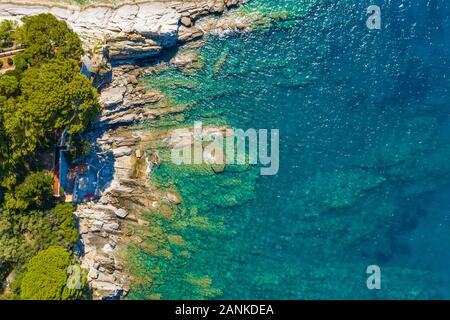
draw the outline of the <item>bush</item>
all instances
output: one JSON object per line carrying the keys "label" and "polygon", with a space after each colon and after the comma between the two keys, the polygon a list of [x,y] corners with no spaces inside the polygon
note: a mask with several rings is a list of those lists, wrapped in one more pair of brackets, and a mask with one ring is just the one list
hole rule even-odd
{"label": "bush", "polygon": [[22,212],[29,209],[43,209],[47,208],[51,205],[53,196],[52,183],[52,179],[49,175],[42,172],[35,172],[27,176],[24,182],[15,188],[13,192],[7,193],[5,196],[4,208],[10,212]]}
{"label": "bush", "polygon": [[[68,278],[68,268],[72,263],[70,253],[66,251],[61,247],[54,246],[42,251],[41,251],[28,262],[24,273],[20,280],[20,298],[27,300],[70,300],[82,297],[83,291],[79,289],[70,289],[66,286]],[[81,281],[81,288],[85,285],[85,281]]]}
{"label": "bush", "polygon": [[0,48],[4,48],[9,47],[13,44],[13,33],[17,26],[17,23],[11,20],[4,20],[0,22]]}
{"label": "bush", "polygon": [[7,60],[8,65],[12,66],[14,63],[14,61],[10,56]]}
{"label": "bush", "polygon": [[73,213],[73,208],[71,204],[67,203],[60,203],[54,209],[58,227],[58,233],[63,239],[63,243],[69,247],[74,244],[78,239],[78,231],[76,225],[75,219]]}
{"label": "bush", "polygon": [[68,249],[72,248],[75,243],[78,239],[78,232],[71,204],[58,204],[55,208],[45,211],[30,211],[20,214],[11,214],[4,211],[0,213],[0,261],[7,263],[13,266],[21,266],[40,251],[56,245]]}
{"label": "bush", "polygon": [[4,75],[0,77],[0,95],[3,95],[7,97],[14,95],[17,91],[19,86],[19,83],[16,77],[9,75]]}

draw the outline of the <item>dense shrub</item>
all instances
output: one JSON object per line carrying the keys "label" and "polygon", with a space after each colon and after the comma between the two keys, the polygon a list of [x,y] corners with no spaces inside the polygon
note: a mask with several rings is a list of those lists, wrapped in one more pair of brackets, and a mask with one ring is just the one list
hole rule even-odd
{"label": "dense shrub", "polygon": [[73,208],[71,204],[65,203],[63,204],[58,204],[54,210],[57,223],[58,227],[58,233],[62,239],[61,238],[61,243],[64,243],[66,247],[72,246],[78,239],[78,231],[76,227],[76,222],[73,213]]}
{"label": "dense shrub", "polygon": [[3,48],[11,46],[13,42],[14,35],[13,31],[14,31],[17,25],[16,22],[9,20],[4,20],[0,22],[0,48]]}
{"label": "dense shrub", "polygon": [[71,59],[78,60],[83,53],[81,42],[77,34],[70,29],[66,22],[56,19],[56,17],[50,14],[38,14],[40,15],[22,18],[23,24],[21,27],[17,28],[15,36],[18,42],[26,46],[26,50],[17,55],[16,66],[21,70],[25,69],[56,58]]}
{"label": "dense shrub", "polygon": [[0,279],[3,275],[6,266],[17,271],[17,279],[14,283],[12,296],[27,299],[72,299],[81,296],[81,290],[69,290],[65,285],[67,267],[71,261],[72,254],[68,251],[72,248],[78,237],[72,205],[68,204],[55,204],[52,187],[53,180],[51,176],[42,172],[32,172],[38,168],[43,168],[39,161],[41,155],[49,155],[55,144],[55,132],[67,128],[70,137],[76,137],[90,125],[99,111],[97,91],[86,77],[80,74],[80,59],[83,52],[80,39],[65,23],[48,14],[41,14],[36,16],[23,18],[23,26],[17,28],[13,22],[0,22],[0,46],[12,41],[25,46],[25,50],[17,54],[14,61],[7,61],[10,65],[15,64],[15,69],[8,71],[0,77],[0,194],[5,196],[0,198]]}
{"label": "dense shrub", "polygon": [[22,212],[29,209],[44,209],[50,205],[53,196],[52,183],[52,179],[49,175],[42,172],[35,172],[27,176],[24,182],[16,187],[14,191],[6,194],[5,199],[4,208],[11,213],[16,212]]}
{"label": "dense shrub", "polygon": [[54,245],[58,245],[67,249],[72,248],[77,239],[77,230],[75,226],[75,220],[72,213],[71,205],[59,205],[54,209],[43,211],[29,211],[23,214],[12,216],[4,213],[0,213],[0,260],[14,265],[22,265],[40,250],[46,249],[50,246]]}
{"label": "dense shrub", "polygon": [[41,251],[28,262],[24,273],[20,280],[20,298],[30,300],[60,300],[75,299],[82,296],[82,290],[76,289],[70,289],[66,286],[68,278],[68,268],[72,263],[71,254],[60,247],[54,246],[42,251]]}
{"label": "dense shrub", "polygon": [[0,95],[5,95],[3,96],[9,97],[15,94],[17,91],[19,87],[19,82],[16,77],[9,75],[4,75],[0,77]]}

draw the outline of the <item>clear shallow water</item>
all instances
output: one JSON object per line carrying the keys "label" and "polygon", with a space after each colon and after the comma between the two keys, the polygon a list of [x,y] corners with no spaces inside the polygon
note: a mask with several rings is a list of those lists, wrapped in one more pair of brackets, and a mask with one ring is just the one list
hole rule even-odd
{"label": "clear shallow water", "polygon": [[[367,5],[356,1],[323,2],[309,8],[300,1],[255,1],[250,5],[265,12],[288,10],[287,19],[249,34],[209,39],[200,51],[204,66],[197,74],[187,74],[173,68],[147,80],[150,87],[163,91],[177,104],[190,105],[183,115],[161,121],[156,125],[172,124],[188,126],[198,119],[210,124],[229,124],[238,128],[280,128],[280,170],[277,176],[259,177],[257,168],[227,167],[223,173],[217,174],[205,167],[194,168],[176,167],[165,161],[151,179],[157,184],[178,190],[183,199],[174,219],[161,219],[150,213],[148,217],[152,234],[147,241],[165,249],[156,252],[143,246],[133,249],[134,272],[139,276],[151,274],[152,282],[137,284],[130,295],[134,298],[239,298],[243,299],[428,298],[450,298],[448,271],[450,264],[450,120],[449,115],[450,89],[450,4],[445,1],[381,1],[383,25],[381,31],[370,31],[365,27]],[[382,291],[369,291],[366,287],[366,266],[378,264],[382,271]],[[183,241],[167,240],[165,234],[182,236]]]}

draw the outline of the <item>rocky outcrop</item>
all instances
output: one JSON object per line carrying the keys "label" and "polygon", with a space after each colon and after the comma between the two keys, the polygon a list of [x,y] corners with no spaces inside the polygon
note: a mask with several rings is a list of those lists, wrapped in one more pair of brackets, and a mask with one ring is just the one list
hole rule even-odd
{"label": "rocky outcrop", "polygon": [[205,0],[175,1],[150,1],[141,3],[123,4],[116,6],[99,4],[95,6],[79,7],[79,6],[50,3],[42,5],[33,2],[27,5],[15,4],[13,0],[0,3],[0,19],[11,19],[20,21],[21,17],[45,13],[50,13],[67,22],[81,37],[87,50],[97,46],[104,46],[110,60],[136,59],[150,57],[157,55],[165,48],[173,47],[179,41],[185,42],[202,36],[204,32],[195,27],[195,21],[202,17],[211,13],[221,13],[228,8],[237,4],[243,0]]}
{"label": "rocky outcrop", "polygon": [[123,272],[123,268],[120,264],[120,260],[117,256],[117,251],[120,238],[123,232],[120,229],[122,222],[119,217],[115,213],[120,209],[108,204],[103,204],[88,203],[79,206],[76,214],[80,221],[80,237],[85,249],[81,265],[83,269],[88,270],[88,280],[91,287],[94,291],[94,298],[101,298],[113,296],[120,296],[126,294],[129,289],[129,283],[128,276]]}
{"label": "rocky outcrop", "polygon": [[[97,125],[107,131],[97,139],[96,145],[100,153],[111,153],[114,166],[114,173],[108,188],[103,191],[98,201],[80,205],[76,213],[80,222],[80,237],[86,251],[82,259],[82,265],[88,272],[88,279],[94,293],[94,298],[117,297],[124,297],[130,288],[130,278],[124,270],[121,261],[124,261],[121,250],[127,243],[139,243],[143,241],[126,226],[132,225],[145,226],[146,221],[139,218],[142,211],[151,207],[159,206],[163,198],[176,205],[180,203],[180,197],[175,193],[162,194],[156,189],[148,184],[148,176],[153,166],[159,165],[159,158],[157,154],[147,154],[148,142],[165,138],[153,136],[150,132],[132,132],[120,129],[130,124],[155,119],[164,114],[184,111],[178,106],[171,106],[161,93],[149,90],[140,79],[161,69],[164,64],[153,63],[145,67],[134,64],[125,63],[113,65],[109,84],[101,90],[100,100],[102,108],[100,119]],[[109,58],[126,58],[157,54],[164,47],[153,35],[151,40],[145,36],[130,33],[124,38],[108,42]],[[216,3],[211,6],[211,2],[205,2],[199,7],[182,5],[183,10],[179,10],[181,28],[196,30],[195,24],[203,24],[202,37],[207,31],[207,25],[213,33],[221,24],[221,19],[198,19],[212,10],[221,13],[226,7],[226,1],[222,1],[222,7]],[[201,63],[195,51],[181,50],[169,63],[180,68],[190,69],[200,67]],[[177,33],[177,42],[191,41],[197,36],[183,36],[182,40]],[[136,50],[135,43],[142,43],[141,49]],[[169,41],[164,45],[172,45]],[[228,28],[229,24],[222,24]],[[142,50],[145,45],[148,49]]]}
{"label": "rocky outcrop", "polygon": [[158,93],[148,91],[139,79],[158,66],[153,66],[145,68],[133,65],[120,65],[111,69],[111,81],[100,93],[101,114],[99,120],[91,131],[98,132],[91,142],[95,147],[92,158],[97,158],[99,154],[110,154],[100,161],[100,167],[111,166],[113,174],[106,189],[102,190],[99,200],[79,204],[75,213],[79,220],[80,241],[83,247],[82,266],[87,272],[89,285],[93,290],[93,299],[118,298],[125,296],[130,288],[130,280],[121,263],[124,259],[120,250],[123,246],[132,236],[126,229],[126,224],[142,223],[139,214],[143,208],[147,208],[157,194],[147,183],[148,173],[152,164],[151,155],[147,155],[145,150],[140,148],[141,137],[121,128],[129,124],[152,118],[156,116],[150,112],[149,106],[158,103],[161,97]]}
{"label": "rocky outcrop", "polygon": [[161,100],[161,95],[156,92],[149,92],[144,84],[140,83],[137,79],[145,75],[145,69],[130,65],[116,67],[112,71],[112,76],[113,80],[109,86],[101,91],[100,99],[102,106],[101,118],[97,125],[102,126],[111,126],[124,125],[145,120],[154,118],[155,114],[151,112],[149,106],[155,104]]}
{"label": "rocky outcrop", "polygon": [[139,137],[131,136],[127,137],[111,135],[108,131],[97,140],[97,147],[103,152],[109,152],[113,153],[114,174],[109,187],[102,194],[98,201],[79,204],[76,213],[79,220],[80,240],[84,247],[84,254],[81,260],[83,269],[87,270],[88,281],[93,291],[94,299],[119,298],[126,295],[130,288],[130,279],[121,262],[124,258],[120,249],[129,239],[132,235],[125,227],[126,223],[139,223],[138,209],[147,207],[154,194],[148,185],[145,174],[136,174],[136,164],[140,162],[144,171],[149,167],[144,157],[149,157],[142,151],[136,152],[134,146],[139,146]]}

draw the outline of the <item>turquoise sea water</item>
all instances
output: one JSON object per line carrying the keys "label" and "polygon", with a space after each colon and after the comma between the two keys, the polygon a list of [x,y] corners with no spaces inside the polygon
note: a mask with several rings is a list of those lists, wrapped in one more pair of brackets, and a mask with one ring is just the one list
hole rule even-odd
{"label": "turquoise sea water", "polygon": [[[255,0],[248,4],[265,12],[288,12],[284,19],[274,21],[270,26],[249,33],[209,38],[199,50],[203,68],[195,73],[187,73],[172,67],[148,79],[149,87],[161,90],[176,103],[190,106],[183,114],[159,123],[189,126],[198,119],[210,124],[228,124],[237,128],[276,128],[280,130],[280,172],[275,176],[259,176],[257,168],[228,166],[219,174],[204,168],[179,168],[165,161],[152,177],[154,183],[177,190],[183,198],[183,204],[176,209],[176,222],[148,216],[153,233],[181,235],[186,244],[173,241],[165,247],[166,254],[155,254],[144,248],[134,248],[137,274],[152,274],[152,282],[135,285],[130,296],[139,299],[157,297],[164,299],[212,298],[223,299],[450,298],[450,279],[447,271],[450,266],[450,4],[446,0],[387,1],[323,1],[307,6],[299,0]],[[382,290],[369,291],[366,286],[366,268],[370,265],[380,265],[382,274]],[[371,4],[381,5],[382,30],[368,30],[366,9]]]}

